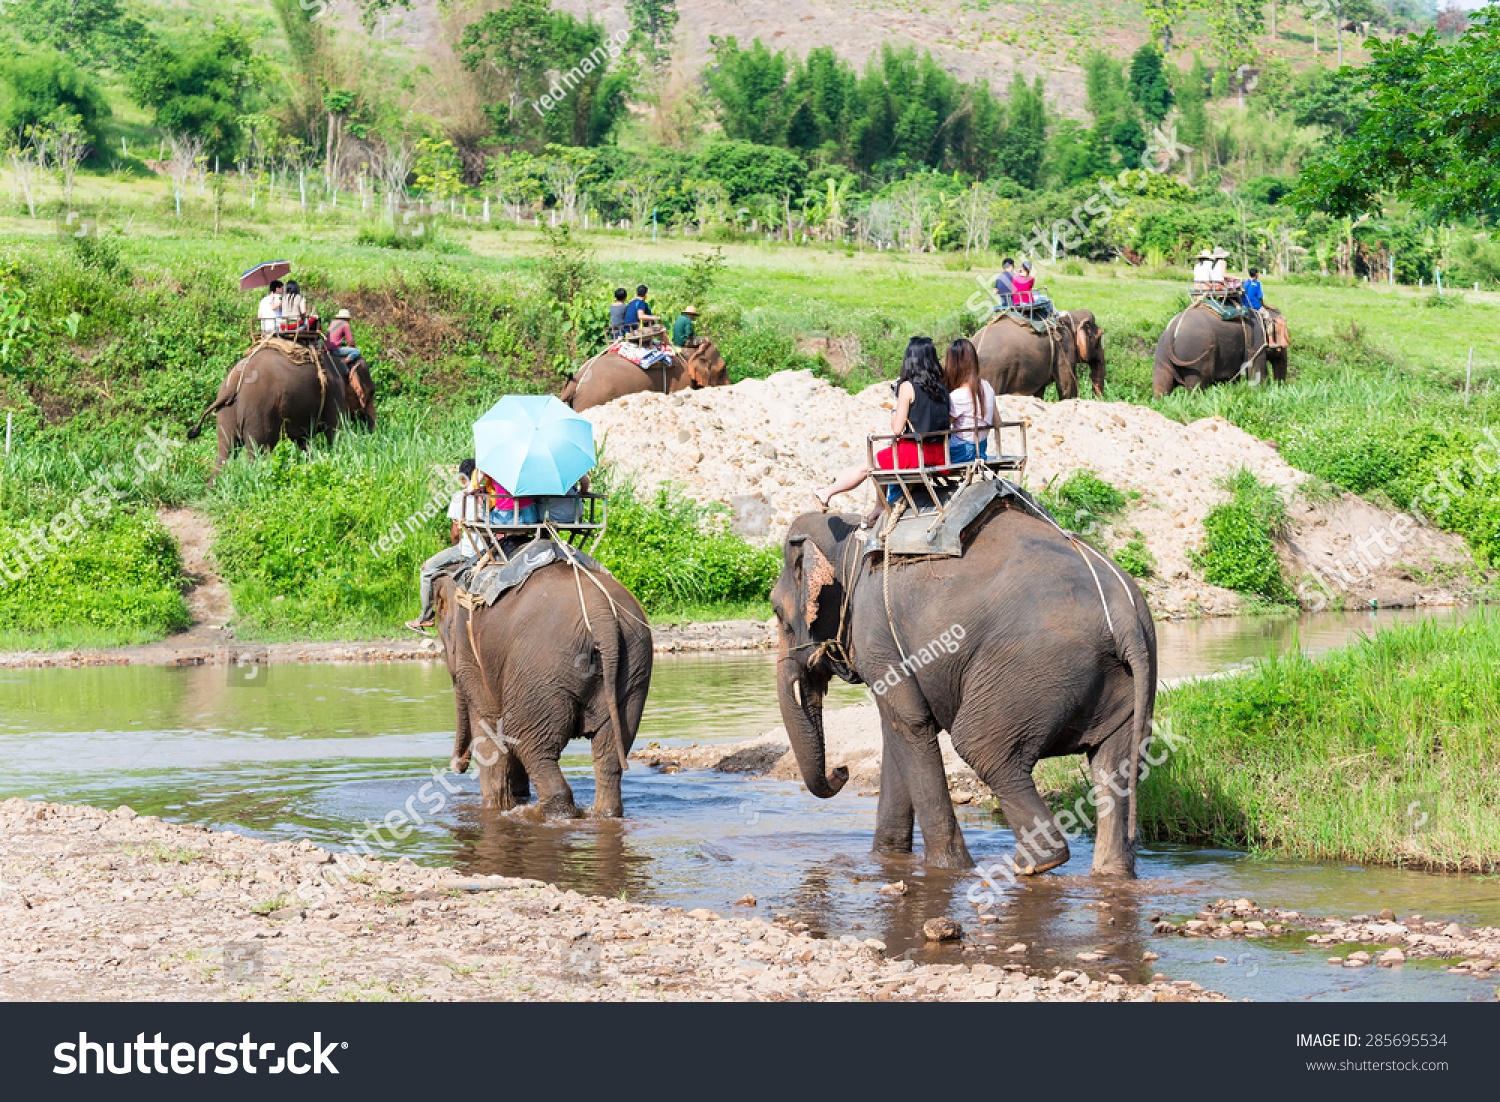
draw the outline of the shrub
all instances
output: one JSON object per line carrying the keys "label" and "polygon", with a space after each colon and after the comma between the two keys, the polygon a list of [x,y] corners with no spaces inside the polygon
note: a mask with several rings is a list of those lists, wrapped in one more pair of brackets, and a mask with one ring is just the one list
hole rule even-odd
{"label": "shrub", "polygon": [[0,534],[0,560],[6,564],[6,575],[0,578],[0,627],[23,631],[43,631],[87,625],[105,630],[115,643],[146,642],[186,628],[190,619],[180,590],[181,574],[175,542],[158,520],[148,513],[117,512],[95,523],[73,540],[61,544],[14,581],[10,577],[20,559],[23,534],[31,525],[17,525]]}
{"label": "shrub", "polygon": [[1050,487],[1039,495],[1043,504],[1066,526],[1086,533],[1095,521],[1106,519],[1121,512],[1129,502],[1126,495],[1101,479],[1090,470],[1081,469],[1073,472],[1054,488]]}
{"label": "shrub", "polygon": [[1137,578],[1149,578],[1155,575],[1157,562],[1145,544],[1143,536],[1139,530],[1135,530],[1130,540],[1120,549],[1116,551],[1113,557],[1118,565],[1128,573]]}
{"label": "shrub", "polygon": [[1285,503],[1276,489],[1259,482],[1251,470],[1243,468],[1220,483],[1231,495],[1228,500],[1212,508],[1204,519],[1205,542],[1201,550],[1189,554],[1195,565],[1202,570],[1206,581],[1242,593],[1258,596],[1277,604],[1294,603],[1294,596],[1283,578],[1274,540],[1286,524]]}
{"label": "shrub", "polygon": [[[627,482],[609,490],[608,532],[595,554],[648,611],[712,603],[766,600],[780,570],[781,556],[775,547],[756,548],[727,527],[724,507],[701,507],[670,484],[664,485],[650,498],[639,500]],[[607,471],[601,481],[610,482]]]}

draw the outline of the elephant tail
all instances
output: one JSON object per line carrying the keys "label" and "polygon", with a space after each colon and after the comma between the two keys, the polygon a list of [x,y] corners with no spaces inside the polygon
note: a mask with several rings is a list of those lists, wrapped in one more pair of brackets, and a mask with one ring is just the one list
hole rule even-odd
{"label": "elephant tail", "polygon": [[1139,835],[1138,808],[1139,800],[1140,764],[1152,734],[1156,677],[1151,645],[1138,615],[1131,615],[1116,639],[1117,655],[1131,670],[1134,691],[1127,805],[1129,841],[1133,851],[1138,845]]}
{"label": "elephant tail", "polygon": [[227,401],[217,399],[205,409],[194,426],[187,431],[186,438],[191,441],[196,439],[200,436],[203,423],[210,414],[215,414],[221,409],[233,402],[234,399],[232,395]]}

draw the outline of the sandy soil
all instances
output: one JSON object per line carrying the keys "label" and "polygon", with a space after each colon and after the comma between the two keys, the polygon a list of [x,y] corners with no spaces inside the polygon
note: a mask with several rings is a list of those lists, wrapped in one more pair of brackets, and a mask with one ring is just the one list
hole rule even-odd
{"label": "sandy soil", "polygon": [[274,844],[134,814],[13,799],[0,803],[0,1000],[545,1000],[594,1001],[725,1000],[1223,1001],[1222,996],[1165,976],[1140,986],[1082,963],[1038,975],[996,946],[957,932],[964,964],[929,964],[887,959],[878,939],[814,939],[780,916],[759,917],[755,901],[746,896],[731,917],[587,896],[531,880],[467,877],[446,869],[370,860],[344,877],[332,855],[306,841]]}
{"label": "sandy soil", "polygon": [[[1310,476],[1286,464],[1273,444],[1256,438],[1216,416],[1184,426],[1142,406],[1091,401],[1049,402],[1007,395],[999,401],[1001,419],[1025,422],[1029,457],[1025,485],[1037,490],[1085,468],[1132,497],[1122,516],[1106,521],[1085,515],[1058,519],[1106,548],[1119,549],[1138,532],[1157,563],[1156,574],[1141,585],[1159,618],[1235,614],[1242,606],[1237,594],[1205,582],[1188,555],[1204,541],[1203,518],[1226,495],[1218,484],[1225,475],[1245,466],[1292,501],[1292,525],[1282,549],[1289,578],[1296,584],[1335,564],[1358,579],[1335,590],[1349,605],[1451,604],[1463,601],[1472,558],[1460,537],[1434,530],[1420,530],[1391,552],[1353,557],[1355,544],[1399,525],[1399,517],[1347,493],[1332,501],[1309,501],[1297,493]],[[603,436],[606,456],[630,472],[640,490],[650,491],[664,481],[675,482],[697,501],[722,503],[730,509],[736,530],[758,542],[778,542],[792,519],[816,506],[813,491],[864,459],[867,435],[889,430],[890,386],[882,384],[853,396],[803,371],[674,395],[634,394],[585,413]],[[863,511],[875,499],[863,488],[834,503],[848,511]],[[1315,584],[1307,589],[1309,604],[1321,590]]]}

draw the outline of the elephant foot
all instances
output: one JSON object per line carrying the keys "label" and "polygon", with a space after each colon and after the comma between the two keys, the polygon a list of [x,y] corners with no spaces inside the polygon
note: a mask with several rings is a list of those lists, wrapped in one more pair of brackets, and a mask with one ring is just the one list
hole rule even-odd
{"label": "elephant foot", "polygon": [[548,820],[559,819],[582,819],[584,814],[569,798],[558,798],[546,801],[541,806],[541,812],[543,817]]}
{"label": "elephant foot", "polygon": [[589,817],[595,819],[617,819],[623,817],[623,807],[617,804],[605,805],[596,804],[590,809]]}
{"label": "elephant foot", "polygon": [[1030,864],[1022,865],[1013,861],[1013,866],[1017,874],[1027,876],[1040,874],[1061,866],[1067,862],[1069,858],[1068,853],[1059,858],[1050,859],[1045,863],[1037,865]]}
{"label": "elephant foot", "polygon": [[910,855],[913,851],[913,835],[909,833],[876,834],[872,846],[872,853],[879,855],[899,856]]}
{"label": "elephant foot", "polygon": [[957,846],[939,850],[925,849],[924,854],[924,863],[928,868],[955,870],[966,870],[975,867],[975,863],[961,839]]}

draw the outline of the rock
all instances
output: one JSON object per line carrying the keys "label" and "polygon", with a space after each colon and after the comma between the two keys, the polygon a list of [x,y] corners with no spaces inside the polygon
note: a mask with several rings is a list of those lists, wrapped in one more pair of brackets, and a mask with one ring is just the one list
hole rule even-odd
{"label": "rock", "polygon": [[1106,954],[1099,952],[1083,952],[1076,955],[1076,959],[1083,962],[1095,962],[1105,959]]}
{"label": "rock", "polygon": [[757,899],[753,894],[747,893],[739,899],[735,901],[734,906],[756,907],[757,903]]}
{"label": "rock", "polygon": [[959,923],[946,916],[930,918],[923,924],[923,935],[929,941],[947,941],[960,939],[963,934],[962,928]]}
{"label": "rock", "polygon": [[974,985],[973,990],[974,995],[979,998],[996,998],[999,992],[999,985],[994,982],[983,982]]}
{"label": "rock", "polygon": [[138,817],[138,813],[131,808],[125,805],[120,805],[112,814],[113,818],[125,820],[131,820]]}
{"label": "rock", "polygon": [[1215,956],[1212,961],[1217,964],[1227,964],[1228,962],[1227,958],[1220,956]]}
{"label": "rock", "polygon": [[1454,923],[1444,928],[1442,932],[1444,936],[1456,938],[1463,936],[1463,930],[1458,924]]}
{"label": "rock", "polygon": [[1151,962],[1160,959],[1158,954],[1148,951],[1143,953],[1141,959],[1145,962]]}
{"label": "rock", "polygon": [[1077,979],[1080,973],[1073,970],[1062,970],[1054,978],[1055,981],[1062,984],[1067,984],[1072,982]]}
{"label": "rock", "polygon": [[1108,973],[1105,977],[1106,982],[1112,985],[1123,985],[1125,982],[1124,978],[1117,974],[1113,973]]}
{"label": "rock", "polygon": [[1407,958],[1401,949],[1393,947],[1380,955],[1377,963],[1381,966],[1386,967],[1390,967],[1404,963]]}
{"label": "rock", "polygon": [[721,917],[713,912],[704,908],[696,908],[687,912],[687,916],[691,918],[709,920],[716,920]]}
{"label": "rock", "polygon": [[1379,919],[1386,922],[1392,922],[1396,921],[1396,915],[1389,909],[1383,909],[1379,915]]}
{"label": "rock", "polygon": [[1026,943],[1018,942],[1012,945],[1004,951],[1008,954],[1023,954],[1028,951],[1028,947]]}
{"label": "rock", "polygon": [[899,896],[903,896],[908,893],[908,888],[904,881],[896,881],[898,882],[888,883],[878,889],[879,893],[884,895]]}

